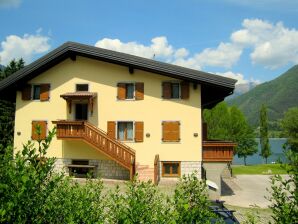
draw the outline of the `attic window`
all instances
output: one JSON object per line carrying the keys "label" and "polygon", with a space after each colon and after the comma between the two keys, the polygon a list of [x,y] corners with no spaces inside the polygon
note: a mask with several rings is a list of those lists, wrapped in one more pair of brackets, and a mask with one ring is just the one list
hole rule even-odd
{"label": "attic window", "polygon": [[39,100],[40,98],[40,85],[33,85],[33,100]]}
{"label": "attic window", "polygon": [[89,85],[87,84],[76,84],[76,91],[89,91]]}

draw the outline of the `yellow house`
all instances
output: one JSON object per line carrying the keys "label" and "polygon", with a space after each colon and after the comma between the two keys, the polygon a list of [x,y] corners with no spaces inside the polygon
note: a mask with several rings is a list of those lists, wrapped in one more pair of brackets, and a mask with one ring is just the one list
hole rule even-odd
{"label": "yellow house", "polygon": [[38,123],[42,130],[40,138],[44,138],[49,130],[57,126],[57,136],[51,145],[47,155],[57,158],[56,169],[76,175],[82,175],[89,170],[94,170],[94,175],[112,179],[129,179],[135,172],[139,173],[139,179],[169,180],[196,170],[201,177],[203,163],[226,162],[231,160],[231,144],[223,145],[219,142],[208,142],[203,138],[202,109],[212,107],[233,92],[236,81],[228,78],[126,54],[71,42],[67,42],[61,46],[7,78],[0,83],[0,89],[2,97],[7,96],[15,97],[16,107],[14,141],[15,150],[20,150],[23,143],[30,139],[37,139],[35,128]]}

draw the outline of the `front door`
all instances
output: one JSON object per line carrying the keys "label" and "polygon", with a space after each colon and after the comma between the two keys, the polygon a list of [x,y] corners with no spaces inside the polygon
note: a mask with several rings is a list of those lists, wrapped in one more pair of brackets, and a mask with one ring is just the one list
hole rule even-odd
{"label": "front door", "polygon": [[78,120],[88,120],[88,104],[75,104],[75,119]]}

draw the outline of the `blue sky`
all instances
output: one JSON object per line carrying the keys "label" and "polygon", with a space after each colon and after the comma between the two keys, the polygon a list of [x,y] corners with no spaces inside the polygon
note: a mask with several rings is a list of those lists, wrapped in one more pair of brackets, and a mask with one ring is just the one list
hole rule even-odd
{"label": "blue sky", "polygon": [[160,0],[109,0],[105,1],[57,0],[46,1],[20,0],[0,0],[0,64],[5,64],[13,58],[23,57],[27,64],[67,41],[73,41],[124,52],[218,74],[238,79],[240,84],[250,82],[258,83],[270,80],[276,77],[298,62],[298,0],[211,0],[207,1],[193,0],[176,1]]}

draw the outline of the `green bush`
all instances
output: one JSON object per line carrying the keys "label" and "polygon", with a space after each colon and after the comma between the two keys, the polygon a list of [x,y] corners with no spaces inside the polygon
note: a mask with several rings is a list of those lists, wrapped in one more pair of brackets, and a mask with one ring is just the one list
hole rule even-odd
{"label": "green bush", "polygon": [[183,176],[180,180],[175,190],[174,197],[174,203],[176,222],[179,223],[198,223],[196,224],[203,223],[201,224],[211,223],[211,221],[215,219],[215,214],[210,211],[209,206],[211,205],[208,197],[206,183],[198,179],[196,172],[188,176]]}
{"label": "green bush", "polygon": [[108,223],[121,223],[125,224],[140,223],[151,223],[162,224],[175,223],[173,217],[173,210],[170,201],[163,195],[159,193],[157,188],[151,181],[145,182],[138,181],[136,176],[133,180],[127,183],[126,190],[124,193],[121,193],[118,186],[115,191],[110,193],[110,197],[108,203],[109,210]]}
{"label": "green bush", "polygon": [[45,158],[46,152],[55,133],[55,130],[49,132],[48,137],[44,140],[37,140],[37,149],[35,142],[28,141],[23,147],[22,151],[17,153],[14,159],[12,159],[12,147],[7,147],[4,155],[1,155],[0,176],[0,221],[4,223],[39,223],[40,221],[44,206],[50,194],[55,188],[62,178],[62,175],[56,174],[53,172],[55,159],[51,158]]}
{"label": "green bush", "polygon": [[104,219],[104,201],[105,199],[102,195],[103,183],[99,180],[92,180],[88,179],[86,184],[80,184],[77,182],[72,181],[68,178],[64,178],[51,193],[44,207],[43,214],[43,223],[103,223]]}
{"label": "green bush", "polygon": [[[156,224],[187,223],[209,223],[213,220],[215,216],[209,209],[210,204],[207,195],[206,184],[198,179],[196,173],[189,176],[183,176],[177,185],[175,192],[174,197],[170,198],[160,193],[157,188],[151,181],[147,182],[140,182],[136,177],[131,181],[127,183],[125,191],[121,192],[119,187],[105,195],[103,193],[103,184],[101,180],[95,180],[87,179],[85,184],[81,184],[72,180],[63,174],[54,173],[54,167],[55,159],[46,157],[47,150],[55,133],[55,129],[53,129],[45,140],[39,140],[36,142],[29,141],[23,146],[23,150],[19,152],[12,158],[12,147],[7,147],[4,155],[0,155],[0,223],[97,223],[117,223],[121,224],[148,223]],[[40,133],[40,128],[37,127],[37,133]]]}

